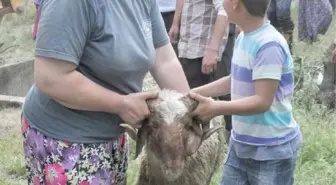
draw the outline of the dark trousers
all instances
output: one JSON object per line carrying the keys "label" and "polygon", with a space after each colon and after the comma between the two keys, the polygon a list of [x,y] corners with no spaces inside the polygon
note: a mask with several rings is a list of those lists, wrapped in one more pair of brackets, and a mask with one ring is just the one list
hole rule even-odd
{"label": "dark trousers", "polygon": [[[193,88],[201,86],[212,82],[223,77],[230,75],[231,61],[232,56],[233,52],[234,40],[234,35],[230,35],[232,36],[229,36],[227,44],[225,49],[223,53],[222,59],[220,63],[218,63],[217,70],[212,74],[203,74],[201,70],[203,58],[190,59],[182,58],[180,60],[181,63],[185,74],[187,78],[190,88]],[[225,127],[227,131],[231,131],[232,127],[232,120],[231,115],[227,115],[225,116],[224,117],[225,123]],[[227,96],[221,96],[217,99],[230,101],[231,100],[231,96],[229,95],[225,95]]]}
{"label": "dark trousers", "polygon": [[202,63],[203,57],[199,58],[193,59],[181,58],[180,59],[180,60],[190,88],[195,88],[201,86],[202,86],[211,82],[214,81],[214,75],[212,74],[203,74],[201,70],[202,68]]}
{"label": "dark trousers", "polygon": [[294,24],[291,17],[291,4],[292,0],[271,0],[271,2],[267,14],[268,12],[268,18],[269,18],[272,25],[277,28],[279,32],[283,33],[292,32],[294,28]]}
{"label": "dark trousers", "polygon": [[[174,17],[174,13],[176,12],[172,11],[174,12],[167,12],[161,13],[162,17],[164,21],[165,26],[167,33],[168,33],[172,25]],[[178,47],[177,49],[178,44],[176,43],[177,44],[172,44],[174,50],[177,56],[178,56]]]}
{"label": "dark trousers", "polygon": [[[235,40],[235,38],[233,34],[229,35],[225,50],[224,50],[221,61],[222,62],[218,63],[217,69],[215,73],[215,80],[219,79],[226,76],[230,75],[231,71],[231,61],[233,53],[233,49]],[[224,118],[226,125],[225,123],[225,127],[227,131],[231,131],[232,127],[232,116],[230,115],[225,115]],[[230,101],[231,99],[231,95],[229,94],[227,95],[218,97],[219,100]]]}
{"label": "dark trousers", "polygon": [[292,53],[293,41],[293,35],[294,25],[293,21],[291,17],[291,4],[292,0],[271,0],[269,8],[267,12],[268,16],[268,18],[273,26],[281,33],[282,33],[286,40],[288,44],[291,51]]}

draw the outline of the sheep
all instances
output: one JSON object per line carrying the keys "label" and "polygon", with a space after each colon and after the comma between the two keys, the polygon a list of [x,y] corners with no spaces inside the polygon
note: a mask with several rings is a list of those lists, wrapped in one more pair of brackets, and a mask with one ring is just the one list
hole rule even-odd
{"label": "sheep", "polygon": [[189,113],[197,107],[197,102],[189,97],[188,95],[184,95],[175,91],[165,89],[160,92],[158,98],[147,101],[151,114],[142,124],[142,126],[138,131],[128,124],[121,124],[132,139],[136,141],[136,145],[135,158],[140,158],[140,169],[137,181],[134,185],[209,185],[212,177],[214,173],[222,163],[226,154],[227,132],[222,129],[221,122],[217,117],[208,122],[203,122],[196,118],[191,117]]}

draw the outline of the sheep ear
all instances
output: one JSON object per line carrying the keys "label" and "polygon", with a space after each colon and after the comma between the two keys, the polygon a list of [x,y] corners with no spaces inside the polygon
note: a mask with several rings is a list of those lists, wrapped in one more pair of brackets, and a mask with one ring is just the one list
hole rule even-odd
{"label": "sheep ear", "polygon": [[145,143],[146,143],[149,131],[148,119],[147,121],[147,119],[142,123],[142,127],[138,130],[136,140],[136,146],[135,157],[134,156],[135,160],[141,152],[143,147],[144,147]]}
{"label": "sheep ear", "polygon": [[148,108],[151,113],[155,112],[157,106],[162,100],[158,98],[154,98],[156,99],[149,99],[146,101]]}
{"label": "sheep ear", "polygon": [[196,108],[198,104],[198,102],[190,97],[189,95],[186,95],[181,98],[180,99],[188,108],[189,112],[192,112],[195,108],[196,110]]}
{"label": "sheep ear", "polygon": [[194,120],[191,126],[191,127],[185,129],[184,141],[185,147],[186,152],[189,156],[193,154],[197,151],[201,144],[202,140],[202,129],[200,124],[195,120]]}
{"label": "sheep ear", "polygon": [[184,143],[186,154],[189,156],[193,154],[197,151],[201,144],[202,138],[202,137],[196,134],[196,132],[189,130],[185,130],[184,139]]}

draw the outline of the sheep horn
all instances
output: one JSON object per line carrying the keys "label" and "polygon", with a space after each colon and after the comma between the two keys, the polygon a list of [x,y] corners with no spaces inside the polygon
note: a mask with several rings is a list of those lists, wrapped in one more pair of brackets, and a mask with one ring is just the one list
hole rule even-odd
{"label": "sheep horn", "polygon": [[131,139],[136,140],[137,138],[137,132],[133,127],[128,124],[122,123],[124,124],[120,124],[121,127],[125,128],[126,132],[128,133],[131,138]]}
{"label": "sheep horn", "polygon": [[204,131],[203,133],[202,140],[203,141],[210,137],[213,133],[218,131],[219,130],[225,128],[222,126],[217,126],[213,127]]}

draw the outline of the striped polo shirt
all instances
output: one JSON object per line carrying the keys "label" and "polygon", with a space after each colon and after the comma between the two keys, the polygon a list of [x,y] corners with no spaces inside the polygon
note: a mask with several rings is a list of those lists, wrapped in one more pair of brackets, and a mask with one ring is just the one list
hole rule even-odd
{"label": "striped polo shirt", "polygon": [[[279,86],[276,92],[272,105],[266,112],[259,114],[246,116],[234,115],[232,117],[233,126],[232,133],[232,139],[240,143],[258,146],[264,146],[279,145],[293,139],[299,132],[298,125],[293,117],[292,110],[291,100],[294,88],[293,69],[293,61],[286,41],[282,35],[267,21],[263,26],[256,30],[245,34],[241,33],[236,40],[231,69],[231,92],[232,100],[235,100],[255,95],[254,81],[260,79],[272,79],[279,80]],[[278,47],[282,49],[284,55],[283,60],[276,59],[277,55],[274,56],[274,60],[270,60],[270,55],[264,60],[262,55],[270,54],[267,49],[273,47]]]}

